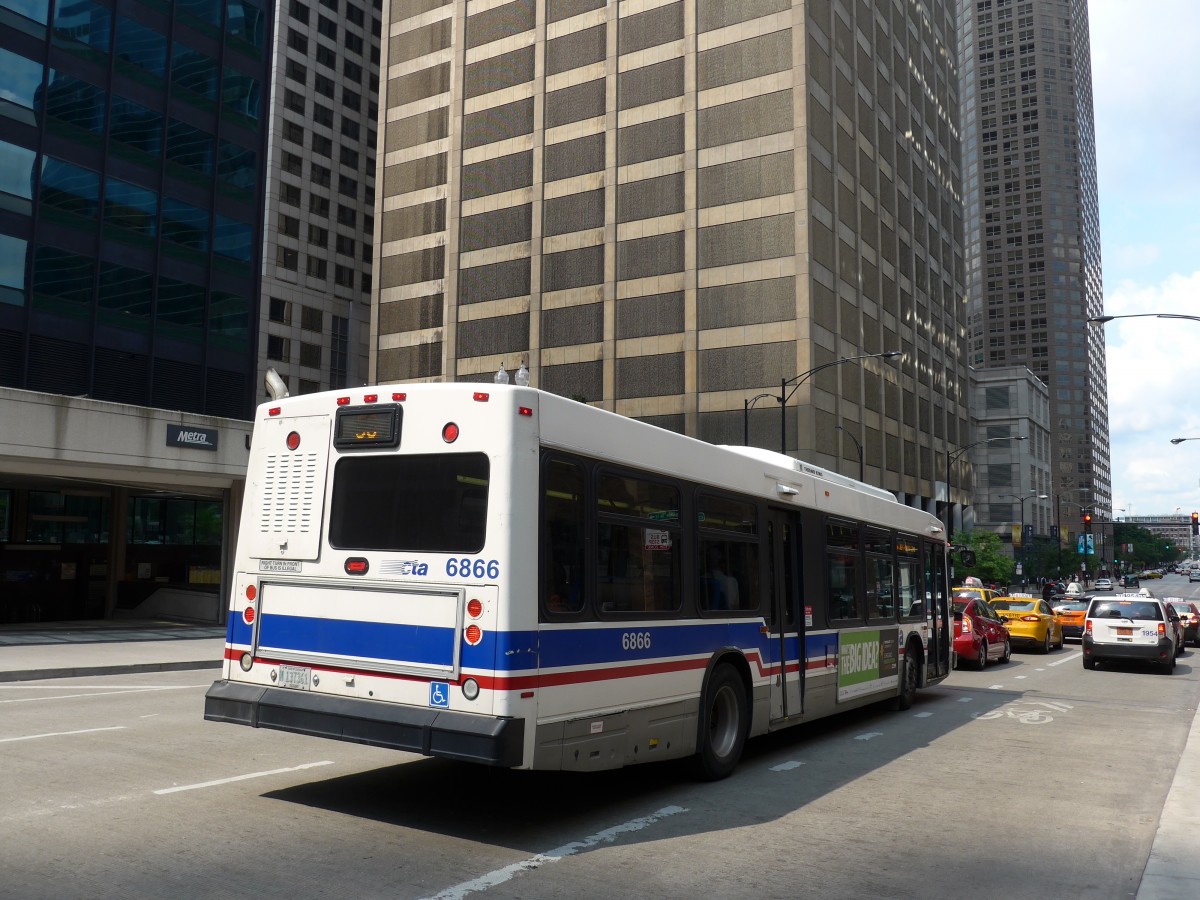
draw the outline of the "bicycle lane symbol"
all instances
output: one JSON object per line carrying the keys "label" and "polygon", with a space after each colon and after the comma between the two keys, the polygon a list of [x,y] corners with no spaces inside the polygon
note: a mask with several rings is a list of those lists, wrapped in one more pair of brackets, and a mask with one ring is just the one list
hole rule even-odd
{"label": "bicycle lane symbol", "polygon": [[1003,709],[996,709],[983,713],[972,715],[976,720],[994,720],[1008,718],[1014,719],[1023,724],[1035,725],[1046,724],[1055,720],[1049,710],[1053,710],[1061,713],[1073,708],[1067,704],[1036,701],[1027,701],[1031,705],[1044,708],[1018,708],[1015,704]]}

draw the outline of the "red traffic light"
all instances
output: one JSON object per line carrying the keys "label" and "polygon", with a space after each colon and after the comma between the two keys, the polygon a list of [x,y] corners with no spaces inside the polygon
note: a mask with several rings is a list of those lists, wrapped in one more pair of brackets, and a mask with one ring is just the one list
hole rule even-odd
{"label": "red traffic light", "polygon": [[1191,515],[1191,520],[1193,524],[1200,522],[1200,514],[1194,511]]}
{"label": "red traffic light", "polygon": [[1083,521],[1085,525],[1090,525],[1092,521],[1092,515],[1089,513],[1085,513],[1083,516]]}

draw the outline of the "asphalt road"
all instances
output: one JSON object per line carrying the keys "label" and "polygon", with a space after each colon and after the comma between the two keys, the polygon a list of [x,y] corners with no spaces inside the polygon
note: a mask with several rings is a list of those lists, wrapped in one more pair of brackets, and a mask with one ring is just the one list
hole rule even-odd
{"label": "asphalt road", "polygon": [[1189,648],[1171,677],[1134,665],[1083,671],[1076,643],[1047,655],[1017,653],[1010,664],[956,673],[902,714],[875,707],[752,742],[735,776],[715,784],[694,783],[683,766],[665,763],[592,776],[497,771],[318,739],[202,721],[209,672],[169,672],[0,684],[0,840],[4,849],[0,897],[477,898],[776,897],[865,898],[1121,898],[1135,895],[1200,693],[1200,650]]}

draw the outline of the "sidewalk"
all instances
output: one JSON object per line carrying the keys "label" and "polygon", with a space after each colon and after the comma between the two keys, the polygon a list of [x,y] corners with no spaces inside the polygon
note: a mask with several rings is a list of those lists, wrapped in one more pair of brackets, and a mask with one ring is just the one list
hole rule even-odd
{"label": "sidewalk", "polygon": [[224,626],[191,624],[162,620],[111,620],[0,625],[0,683],[42,679],[144,672],[219,668],[223,654],[225,631]]}
{"label": "sidewalk", "polygon": [[[94,622],[44,623],[0,626],[0,683],[70,677],[219,668],[223,653],[225,630],[222,626],[188,624],[161,620],[114,620]],[[1200,806],[1193,799],[1200,790],[1200,715],[1196,715],[1165,803],[1152,849],[1137,895],[1137,900],[1194,900],[1200,896],[1200,856],[1196,855],[1200,830]]]}

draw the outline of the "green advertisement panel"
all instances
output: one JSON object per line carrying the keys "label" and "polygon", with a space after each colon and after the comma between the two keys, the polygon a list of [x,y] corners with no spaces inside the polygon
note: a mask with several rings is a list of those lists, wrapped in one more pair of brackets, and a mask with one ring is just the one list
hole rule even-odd
{"label": "green advertisement panel", "polygon": [[838,671],[838,701],[850,699],[897,686],[898,670],[898,628],[844,633],[839,634]]}

